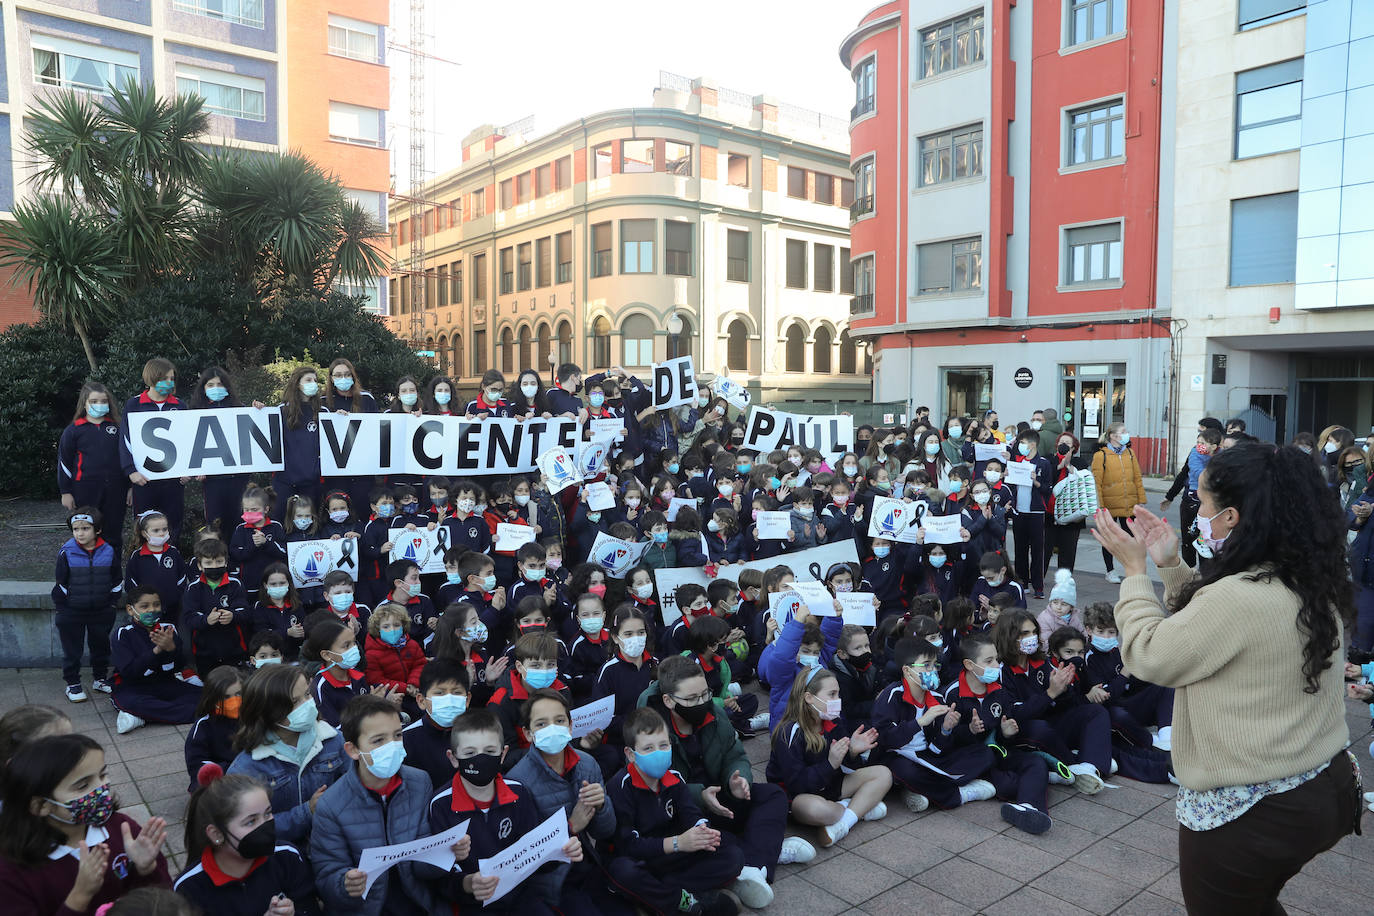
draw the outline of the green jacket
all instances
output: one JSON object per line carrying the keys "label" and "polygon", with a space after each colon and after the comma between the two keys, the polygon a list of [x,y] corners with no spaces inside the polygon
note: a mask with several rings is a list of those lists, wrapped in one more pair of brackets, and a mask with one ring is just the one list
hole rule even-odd
{"label": "green jacket", "polygon": [[1058,438],[1064,431],[1064,426],[1062,420],[1056,419],[1054,420],[1046,420],[1038,432],[1039,439],[1038,448],[1038,455],[1049,458],[1056,455],[1056,442]]}
{"label": "green jacket", "polygon": [[651,544],[644,554],[641,563],[647,569],[652,570],[675,567],[677,563],[677,555],[676,546],[670,538],[666,545]]}
{"label": "green jacket", "polygon": [[[693,762],[688,760],[676,731],[670,726],[668,730],[673,750],[672,768],[687,776],[697,777],[703,774],[707,781],[703,783],[689,781],[689,787],[700,807],[702,790],[711,787],[726,787],[735,773],[739,773],[747,782],[754,783],[753,771],[743,745],[734,729],[722,704],[716,700],[713,720],[702,727],[700,737],[703,760]],[[670,714],[664,705],[658,682],[654,681],[640,696],[637,706],[648,706],[659,711],[666,721],[670,722]],[[728,790],[720,793],[720,799],[727,804]]]}

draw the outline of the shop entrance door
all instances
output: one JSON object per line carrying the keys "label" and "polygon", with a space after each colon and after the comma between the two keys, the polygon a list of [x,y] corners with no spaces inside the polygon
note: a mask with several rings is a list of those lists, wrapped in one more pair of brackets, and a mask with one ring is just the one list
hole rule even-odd
{"label": "shop entrance door", "polygon": [[1110,424],[1124,419],[1126,403],[1125,364],[1085,364],[1061,366],[1062,392],[1061,416],[1066,428],[1080,439],[1086,452],[1092,452],[1096,442]]}

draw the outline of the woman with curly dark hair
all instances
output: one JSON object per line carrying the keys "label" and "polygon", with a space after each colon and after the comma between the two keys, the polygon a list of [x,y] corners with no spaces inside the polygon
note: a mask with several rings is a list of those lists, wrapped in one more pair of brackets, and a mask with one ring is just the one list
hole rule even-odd
{"label": "woman with curly dark hair", "polygon": [[[1189,913],[1280,913],[1278,897],[1285,883],[1308,862],[1354,829],[1360,808],[1343,702],[1342,627],[1353,619],[1353,595],[1345,549],[1346,517],[1315,463],[1296,447],[1273,448],[1259,444],[1238,446],[1215,455],[1199,479],[1198,529],[1215,556],[1199,577],[1180,562],[1178,535],[1168,523],[1139,506],[1126,532],[1100,512],[1094,535],[1121,565],[1125,578],[1115,611],[1124,665],[1133,675],[1176,690],[1172,755],[1178,783],[1180,881]],[[1168,612],[1159,603],[1147,573],[1147,556],[1155,560],[1165,583]]]}

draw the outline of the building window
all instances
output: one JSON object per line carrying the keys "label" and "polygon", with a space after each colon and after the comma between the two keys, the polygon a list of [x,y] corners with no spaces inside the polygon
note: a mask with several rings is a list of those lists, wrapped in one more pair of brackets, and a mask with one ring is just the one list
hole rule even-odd
{"label": "building window", "polygon": [[784,363],[784,372],[805,372],[805,364],[806,333],[801,325],[794,323],[787,330],[785,340]]}
{"label": "building window", "polygon": [[1235,155],[1238,159],[1297,149],[1300,144],[1304,60],[1296,59],[1241,72],[1236,75]]}
{"label": "building window", "polygon": [[330,54],[375,63],[380,62],[381,36],[382,29],[380,25],[329,14],[328,19],[328,50]]}
{"label": "building window", "polygon": [[232,73],[178,65],[176,69],[176,84],[178,94],[195,95],[203,97],[205,110],[210,113],[246,120],[266,121],[265,101],[266,85],[264,80]]}
{"label": "building window", "polygon": [[853,273],[850,258],[850,249],[846,247],[840,249],[838,270],[840,282],[840,293],[844,295],[852,295],[854,290]]}
{"label": "building window", "polygon": [[481,375],[487,370],[486,344],[486,330],[474,330],[473,335],[473,375]]}
{"label": "building window", "polygon": [[485,266],[486,254],[475,254],[472,259],[473,267],[472,276],[473,290],[473,304],[485,304],[487,300],[487,272]]}
{"label": "building window", "polygon": [[612,261],[613,253],[612,226],[610,222],[596,224],[592,226],[592,242],[593,256],[591,273],[592,277],[602,277],[611,275],[613,271]]}
{"label": "building window", "polygon": [[611,364],[611,328],[608,320],[604,316],[596,318],[593,322],[591,330],[592,338],[592,367],[597,368],[608,368]]}
{"label": "building window", "polygon": [[874,258],[870,255],[853,260],[851,268],[853,294],[850,305],[851,315],[866,315],[874,312]]}
{"label": "building window", "polygon": [[670,174],[685,177],[692,177],[692,145],[669,140],[665,142],[664,163],[666,172]]}
{"label": "building window", "polygon": [[560,233],[555,237],[556,257],[556,283],[562,284],[572,282],[572,233],[569,231]]}
{"label": "building window", "polygon": [[832,245],[814,244],[813,249],[813,281],[812,288],[819,292],[832,292],[834,288],[834,249]]}
{"label": "building window", "polygon": [[644,139],[630,140],[621,140],[621,173],[650,173],[654,171],[654,141],[650,139]]}
{"label": "building window", "polygon": [[264,0],[174,0],[174,9],[180,11],[237,24],[260,28],[264,27]]}
{"label": "building window", "polygon": [[510,375],[516,373],[514,334],[508,325],[501,331],[499,340],[500,362],[500,371]]}
{"label": "building window", "polygon": [[140,61],[137,53],[44,36],[33,35],[34,74],[36,83],[106,93],[109,87],[121,88],[131,79],[137,82],[140,76]]}
{"label": "building window", "polygon": [[665,274],[677,276],[693,276],[693,227],[691,223],[680,221],[665,221]]}
{"label": "building window", "polygon": [[572,183],[572,176],[571,157],[562,157],[554,162],[554,190],[565,190],[571,187]]}
{"label": "building window", "polygon": [[529,242],[520,244],[517,248],[517,289],[522,292],[532,289],[533,271],[533,246]]}
{"label": "building window", "polygon": [[448,270],[447,265],[441,265],[437,270],[437,291],[436,303],[438,307],[448,306],[449,287]]}
{"label": "building window", "polygon": [[655,220],[621,220],[620,231],[622,249],[620,270],[622,274],[644,273],[654,273],[655,269],[654,245],[655,239]]}
{"label": "building window", "polygon": [[839,180],[840,188],[840,206],[847,208],[852,207],[855,197],[855,181],[851,178],[842,178]]}
{"label": "building window", "polygon": [[727,365],[730,370],[747,373],[750,371],[749,364],[749,339],[748,330],[743,320],[737,319],[730,323],[727,330]]}
{"label": "building window", "polygon": [[507,179],[500,182],[498,188],[499,195],[498,200],[499,206],[499,210],[504,211],[512,208],[515,202],[514,193],[514,186],[513,179]]}
{"label": "building window", "polygon": [[1075,45],[1098,39],[1124,31],[1126,22],[1125,11],[1125,0],[1068,0],[1069,8],[1069,24],[1066,44]]}
{"label": "building window", "polygon": [[517,368],[520,370],[527,368],[534,368],[532,360],[531,341],[531,332],[529,326],[525,325],[520,329],[518,340],[518,352],[519,360]]}
{"label": "building window", "polygon": [[367,146],[378,147],[382,146],[382,122],[383,112],[378,109],[331,101],[329,105],[329,131],[331,140]]}
{"label": "building window", "polygon": [[1075,165],[1089,162],[1113,159],[1124,155],[1124,104],[1120,99],[1109,102],[1075,110],[1068,113],[1069,142],[1068,165]]}
{"label": "building window", "polygon": [[536,179],[535,183],[536,187],[535,192],[536,196],[542,197],[552,192],[553,188],[552,183],[552,164],[545,164],[537,168],[535,173]]}
{"label": "building window", "polygon": [[851,219],[856,219],[862,216],[873,212],[875,200],[875,177],[874,160],[871,156],[855,163],[854,168],[855,179],[854,200],[850,207],[850,213]]}
{"label": "building window", "polygon": [[506,295],[514,292],[514,247],[507,247],[499,250],[499,295]]}
{"label": "building window", "polygon": [[927,78],[981,62],[984,57],[984,16],[981,11],[961,18],[943,23],[921,31],[921,77]]}
{"label": "building window", "polygon": [[788,172],[787,193],[789,197],[800,199],[807,199],[807,169],[792,166],[788,166]]}
{"label": "building window", "polygon": [[826,328],[822,327],[817,329],[814,335],[812,367],[812,372],[819,374],[830,374],[832,370],[832,340],[830,331]]}
{"label": "building window", "polygon": [[1308,0],[1239,0],[1239,30],[1246,30],[1256,28],[1299,15],[1304,14]]}
{"label": "building window", "polygon": [[857,347],[847,329],[841,332],[839,343],[839,373],[844,374],[857,374]]}
{"label": "building window", "polygon": [[[982,255],[980,238],[974,238],[932,243],[918,246],[918,295],[938,295],[981,290],[981,271]],[[856,276],[856,293],[859,285]]]}
{"label": "building window", "polygon": [[519,204],[527,202],[533,198],[533,194],[532,183],[533,177],[530,172],[525,172],[516,176],[516,200]]}
{"label": "building window", "polygon": [[982,127],[978,126],[956,130],[920,138],[921,168],[920,185],[926,186],[950,182],[982,175]]}
{"label": "building window", "polygon": [[1230,286],[1240,286],[1295,282],[1298,208],[1298,192],[1277,194],[1231,201]]}
{"label": "building window", "polygon": [[1064,286],[1106,283],[1120,281],[1122,277],[1122,232],[1120,222],[1072,228],[1065,231],[1065,243],[1066,253]]}
{"label": "building window", "polygon": [[729,229],[727,233],[727,281],[749,282],[750,276],[750,235],[748,231]]}
{"label": "building window", "polygon": [[485,188],[480,188],[472,191],[472,218],[477,219],[485,216]]}
{"label": "building window", "polygon": [[537,263],[536,286],[540,288],[549,287],[552,283],[552,237],[547,237],[536,240],[536,259]]}
{"label": "building window", "polygon": [[451,340],[452,377],[459,378],[463,376],[463,356],[464,354],[461,335],[455,333]]}
{"label": "building window", "polygon": [[450,267],[450,282],[451,288],[450,293],[452,302],[454,305],[463,303],[463,266],[462,262],[453,262]]}
{"label": "building window", "polygon": [[876,57],[870,57],[862,62],[855,70],[852,75],[855,83],[856,102],[851,111],[851,120],[854,120],[874,110],[876,102]]}
{"label": "building window", "polygon": [[[572,342],[572,330],[570,322],[564,321],[558,325],[558,363],[568,363],[573,361]],[[599,367],[607,364],[598,363]]]}
{"label": "building window", "polygon": [[613,172],[613,144],[608,142],[597,146],[593,148],[593,161],[594,167],[593,176],[596,180],[610,177]]}
{"label": "building window", "polygon": [[542,371],[542,367],[549,365],[549,359],[552,349],[551,329],[547,322],[541,322],[536,331],[536,339],[538,352],[537,361],[529,366],[537,372]]}
{"label": "building window", "polygon": [[654,361],[653,345],[654,323],[648,316],[638,314],[627,317],[621,327],[622,338],[623,366],[644,367],[652,365]]}
{"label": "building window", "polygon": [[730,186],[746,188],[750,187],[750,160],[746,154],[727,153],[727,182]]}
{"label": "building window", "polygon": [[789,239],[786,242],[786,287],[794,289],[807,289],[807,243],[801,240]]}
{"label": "building window", "polygon": [[816,173],[815,178],[815,201],[819,203],[830,204],[834,204],[834,179],[831,175],[820,173]]}

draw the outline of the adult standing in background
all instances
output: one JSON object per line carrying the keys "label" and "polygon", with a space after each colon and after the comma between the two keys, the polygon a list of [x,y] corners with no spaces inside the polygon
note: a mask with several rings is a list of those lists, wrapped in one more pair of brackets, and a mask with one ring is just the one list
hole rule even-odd
{"label": "adult standing in background", "polygon": [[[1345,551],[1347,519],[1312,461],[1296,449],[1247,444],[1223,451],[1210,461],[1199,482],[1199,526],[1216,554],[1200,576],[1181,564],[1177,532],[1142,506],[1125,532],[1103,510],[1093,535],[1120,562],[1125,578],[1115,611],[1124,665],[1134,676],[1175,690],[1172,758],[1178,783],[1180,882],[1189,914],[1273,914],[1285,912],[1277,900],[1284,885],[1308,862],[1355,828],[1361,808],[1345,719],[1342,633],[1353,616],[1353,593]],[[1147,555],[1157,563],[1167,591],[1163,608],[1147,574]]]}
{"label": "adult standing in background", "polygon": [[[1124,530],[1128,519],[1135,514],[1136,507],[1144,504],[1146,499],[1140,467],[1130,444],[1130,436],[1124,423],[1117,422],[1109,425],[1100,440],[1100,447],[1093,457],[1091,467],[1099,493],[1099,503]],[[1118,583],[1122,581],[1122,574],[1114,569],[1112,554],[1104,547],[1103,552],[1107,582]]]}
{"label": "adult standing in background", "polygon": [[[1053,408],[1048,408],[1041,411],[1035,411],[1032,416],[1031,428],[1039,434],[1039,454],[1046,456],[1054,454],[1058,437],[1065,431],[1064,423],[1059,419],[1057,411]],[[1040,425],[1036,426],[1037,421]]]}

